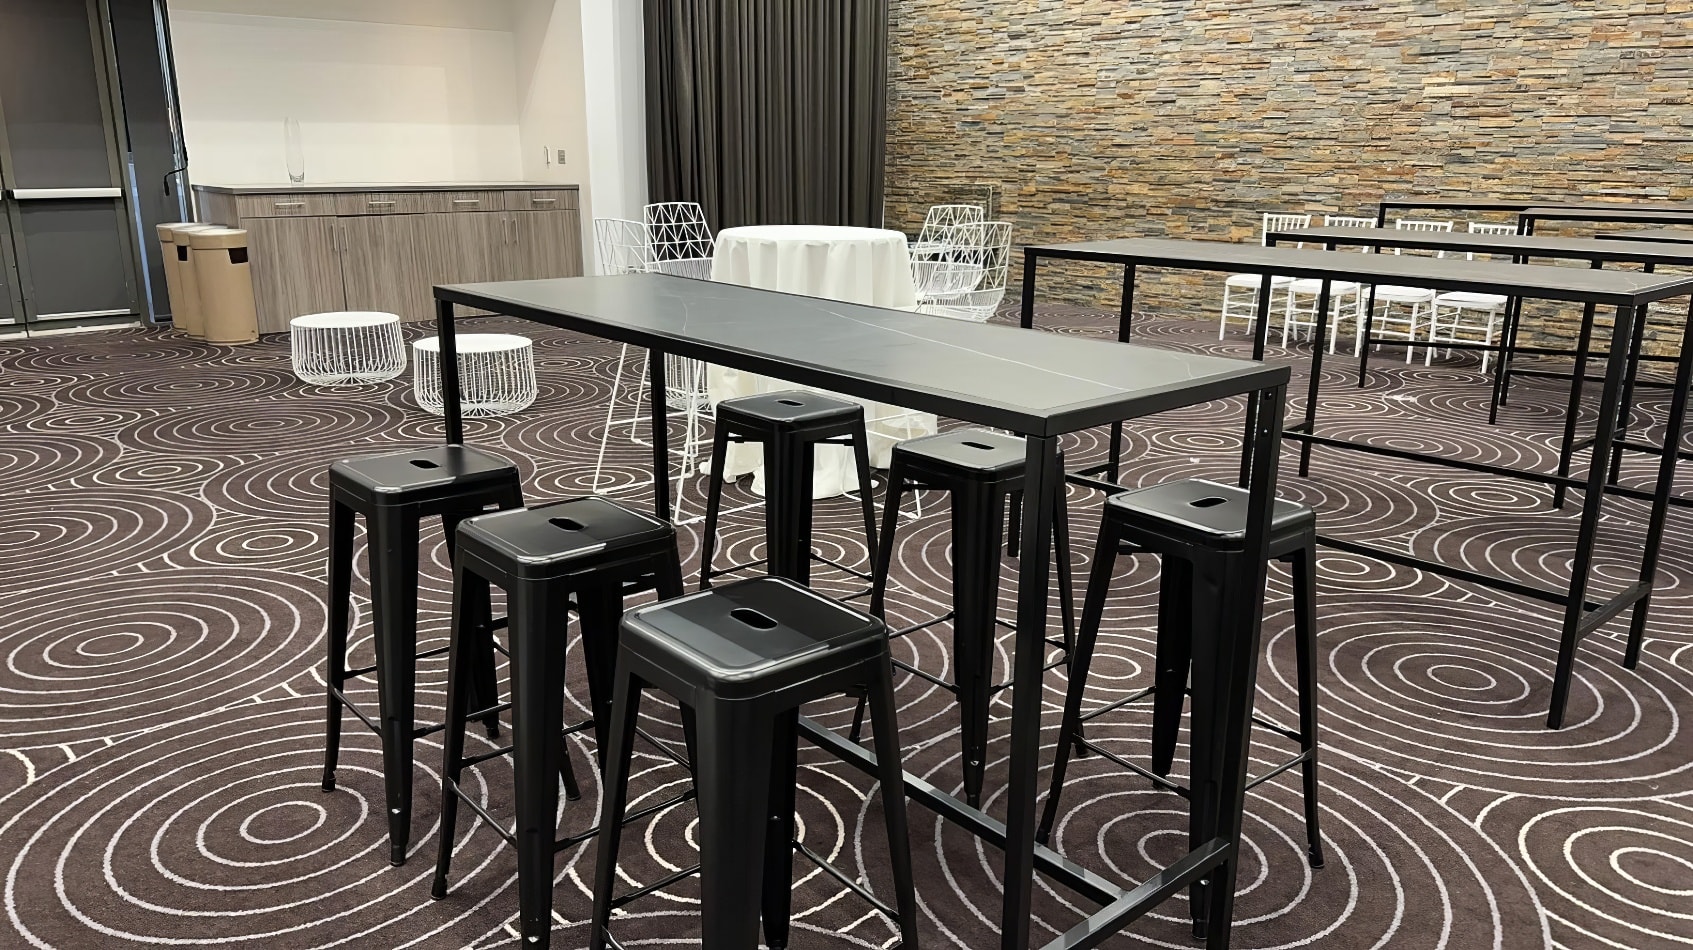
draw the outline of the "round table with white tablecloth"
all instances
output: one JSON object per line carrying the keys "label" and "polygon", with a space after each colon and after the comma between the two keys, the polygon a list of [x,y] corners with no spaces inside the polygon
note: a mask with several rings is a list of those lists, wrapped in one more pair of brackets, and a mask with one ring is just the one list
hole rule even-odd
{"label": "round table with white tablecloth", "polygon": [[[917,303],[906,236],[896,231],[868,228],[797,225],[735,227],[720,232],[716,240],[711,279],[745,286],[889,308],[914,309]],[[858,399],[865,405],[871,463],[885,468],[894,443],[936,432],[936,416]],[[858,489],[857,478],[849,449],[820,446],[817,457],[813,496],[823,498]],[[796,387],[778,379],[715,366],[708,373],[708,386],[713,404],[723,399]],[[762,493],[761,447],[754,445],[731,445],[726,459],[725,475],[732,478],[751,472],[754,476],[753,491]]]}

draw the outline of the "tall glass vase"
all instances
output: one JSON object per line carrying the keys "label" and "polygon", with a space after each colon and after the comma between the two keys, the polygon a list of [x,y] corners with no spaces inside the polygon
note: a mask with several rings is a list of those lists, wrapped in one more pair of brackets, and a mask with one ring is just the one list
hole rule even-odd
{"label": "tall glass vase", "polygon": [[305,166],[300,125],[297,119],[285,118],[284,127],[285,160],[290,181],[295,184],[302,184],[305,179]]}

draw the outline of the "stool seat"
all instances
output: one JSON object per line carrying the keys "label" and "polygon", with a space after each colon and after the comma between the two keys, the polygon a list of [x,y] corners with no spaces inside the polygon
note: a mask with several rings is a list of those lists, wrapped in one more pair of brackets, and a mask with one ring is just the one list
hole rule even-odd
{"label": "stool seat", "polygon": [[330,476],[333,484],[363,503],[378,505],[423,504],[461,496],[468,491],[508,484],[516,478],[517,471],[513,463],[492,453],[465,445],[440,445],[336,461],[331,465]]}
{"label": "stool seat", "polygon": [[910,463],[926,468],[937,466],[945,468],[950,475],[970,477],[978,475],[997,481],[1012,477],[1022,479],[1027,451],[1025,438],[982,429],[959,429],[898,443],[892,451],[906,457]]}
{"label": "stool seat", "polygon": [[717,410],[720,416],[729,415],[740,421],[780,426],[811,425],[840,417],[840,421],[851,421],[863,411],[860,404],[844,399],[806,390],[791,390],[740,397],[719,402]]}
{"label": "stool seat", "polygon": [[552,579],[642,552],[656,546],[661,550],[675,545],[673,526],[594,495],[531,507],[487,514],[462,523],[457,540],[468,549],[488,550],[512,577],[527,580]]}
{"label": "stool seat", "polygon": [[[1244,542],[1250,494],[1243,488],[1202,479],[1184,479],[1121,493],[1110,497],[1105,504],[1110,511],[1142,528],[1150,527],[1175,539],[1197,544],[1216,550],[1239,550]],[[1278,497],[1274,502],[1271,529],[1271,557],[1277,556],[1278,542],[1297,537],[1314,528],[1316,517],[1312,508]]]}
{"label": "stool seat", "polygon": [[860,664],[885,651],[885,625],[879,620],[822,597],[784,578],[761,578],[686,597],[633,613],[623,622],[622,647],[659,668],[686,675],[701,690],[726,699],[781,689],[836,668]]}

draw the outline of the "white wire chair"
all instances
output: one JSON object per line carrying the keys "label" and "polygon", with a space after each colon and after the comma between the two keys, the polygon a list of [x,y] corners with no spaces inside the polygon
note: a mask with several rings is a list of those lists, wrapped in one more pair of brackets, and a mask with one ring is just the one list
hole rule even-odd
{"label": "white wire chair", "polygon": [[919,309],[927,313],[976,322],[985,322],[995,314],[1006,293],[1012,225],[1008,222],[996,221],[955,226],[951,232],[954,243],[947,255],[957,272],[957,284],[965,288],[954,293],[937,293],[930,299],[922,302]]}
{"label": "white wire chair", "polygon": [[648,252],[646,271],[704,280],[710,280],[714,240],[701,206],[693,202],[666,202],[644,205],[643,218],[646,227]]}
{"label": "white wire chair", "polygon": [[981,276],[980,270],[971,268],[969,261],[961,259],[958,248],[977,241],[967,227],[982,224],[986,218],[983,206],[971,204],[940,204],[929,208],[917,239],[910,247],[913,282],[919,304],[931,302],[940,297],[957,295],[972,289]]}
{"label": "white wire chair", "polygon": [[[1427,337],[1431,343],[1440,341],[1455,342],[1461,339],[1460,334],[1465,331],[1479,332],[1482,342],[1489,345],[1493,343],[1498,322],[1508,301],[1507,296],[1477,292],[1454,291],[1437,294],[1432,303]],[[1468,231],[1473,234],[1516,234],[1516,225],[1475,222],[1469,222]],[[1479,325],[1467,326],[1463,322],[1466,313],[1479,315],[1483,320]],[[1488,368],[1491,352],[1482,349],[1481,372],[1485,374]],[[1425,365],[1431,365],[1434,347],[1428,347],[1425,356]],[[1465,259],[1475,260],[1475,252],[1468,252]],[[1443,324],[1442,317],[1450,317],[1450,321]],[[1450,358],[1450,348],[1445,353]]]}
{"label": "white wire chair", "polygon": [[[642,412],[647,392],[647,351],[626,344],[620,349],[590,488],[597,494],[608,494],[637,487],[640,481],[615,484],[615,476],[603,472],[607,446],[614,432],[622,428],[629,442],[639,445],[651,445],[637,435],[637,426],[650,421]],[[704,365],[701,361],[665,354],[666,402],[670,415],[684,416],[684,431],[681,448],[682,465],[678,480],[692,476],[702,466],[701,450],[706,444],[703,414],[709,403]],[[611,218],[596,218],[594,224],[596,247],[601,273],[608,275],[646,272],[654,269],[653,231],[645,222]],[[673,492],[675,516],[680,516],[682,491]],[[617,418],[620,404],[628,409],[627,417]],[[710,258],[708,253],[704,277],[709,277]]]}
{"label": "white wire chair", "polygon": [[[1366,288],[1355,281],[1334,281],[1330,283],[1329,352],[1335,353],[1341,323],[1349,317],[1354,323],[1354,356],[1362,346],[1363,322]],[[1282,346],[1287,347],[1290,330],[1300,333],[1314,329],[1316,316],[1315,311],[1322,284],[1322,280],[1306,278],[1292,281],[1286,289],[1287,299],[1283,323]],[[1374,228],[1375,218],[1329,215],[1324,215],[1324,227]],[[1309,298],[1309,305],[1302,303],[1302,298]],[[1359,247],[1360,251],[1368,252],[1368,248]]]}
{"label": "white wire chair", "polygon": [[[1436,293],[1433,289],[1394,285],[1378,285],[1375,289],[1375,300],[1382,310],[1373,317],[1372,324],[1376,332],[1385,332],[1414,342],[1426,316],[1425,308],[1431,312]],[[1399,230],[1450,232],[1453,226],[1451,221],[1396,219],[1394,226]],[[1414,357],[1414,348],[1406,346],[1406,363],[1410,364]],[[1434,251],[1434,257],[1444,257],[1444,251]],[[1403,249],[1395,248],[1394,255],[1400,255]],[[1403,313],[1395,312],[1396,305]]]}
{"label": "white wire chair", "polygon": [[[1219,324],[1219,341],[1225,337],[1228,322],[1232,317],[1244,320],[1249,331],[1253,326],[1257,315],[1256,297],[1263,280],[1262,274],[1233,274],[1226,278]],[[1309,227],[1311,218],[1310,214],[1264,213],[1261,220],[1260,245],[1266,245],[1269,232]],[[1282,290],[1285,310],[1287,288],[1293,283],[1294,278],[1282,275],[1270,275],[1273,310],[1275,291]],[[1236,298],[1245,298],[1243,303]]]}

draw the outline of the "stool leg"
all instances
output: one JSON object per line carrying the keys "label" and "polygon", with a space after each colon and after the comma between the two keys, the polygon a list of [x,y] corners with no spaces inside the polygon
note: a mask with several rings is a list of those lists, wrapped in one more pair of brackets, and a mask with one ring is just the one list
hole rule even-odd
{"label": "stool leg", "polygon": [[[492,630],[487,627],[488,620],[484,619],[474,634],[476,649],[469,651],[467,670],[469,696],[468,709],[484,709],[498,705],[497,664]],[[444,514],[442,520],[450,562],[456,562],[456,532],[460,523],[480,513],[480,508],[474,508],[466,511]],[[489,738],[497,738],[500,734],[499,714],[490,714],[481,720]]]}
{"label": "stool leg", "polygon": [[901,761],[901,751],[890,663],[886,657],[876,661],[876,673],[868,688],[872,713],[875,749],[883,801],[884,818],[889,840],[889,851],[902,949],[914,950],[918,947],[916,903]]}
{"label": "stool leg", "polygon": [[346,658],[351,608],[351,580],[353,568],[353,534],[355,513],[345,505],[332,500],[329,517],[330,527],[328,614],[326,677],[326,739],[322,787],[325,792],[334,790],[344,704],[341,697],[345,682]]}
{"label": "stool leg", "polygon": [[418,526],[414,513],[380,507],[371,522],[370,566],[384,769],[389,828],[391,865],[400,866],[404,862],[409,842],[415,720],[415,690],[418,556]]}
{"label": "stool leg", "polygon": [[790,927],[797,782],[797,709],[776,716],[771,746],[769,788],[766,811],[768,818],[764,847],[765,855],[761,904],[766,942],[768,950],[783,950],[788,944]]}
{"label": "stool leg", "polygon": [[1110,588],[1118,546],[1117,534],[1107,519],[1102,523],[1090,572],[1081,620],[1071,661],[1064,711],[1058,736],[1051,783],[1036,837],[1037,841],[1046,844],[1056,820],[1062,788],[1072,752],[1080,755],[1083,750],[1077,743],[1081,733],[1081,708],[1088,673],[1094,653],[1106,596]]}
{"label": "stool leg", "polygon": [[641,683],[623,669],[616,675],[611,704],[604,778],[604,795],[597,841],[597,856],[594,874],[593,913],[589,939],[589,950],[605,950],[616,874],[617,857],[628,796],[628,781],[642,689]]}
{"label": "stool leg", "polygon": [[699,590],[707,590],[711,585],[711,572],[717,540],[717,529],[722,496],[726,452],[729,441],[727,427],[719,420],[714,427],[712,456],[708,481],[706,509],[702,529]]}
{"label": "stool leg", "polygon": [[1308,839],[1308,861],[1313,868],[1323,868],[1325,860],[1319,825],[1318,791],[1319,787],[1317,725],[1318,700],[1316,654],[1316,554],[1314,541],[1296,554],[1292,563],[1295,615],[1296,664],[1300,719],[1300,742],[1305,758],[1302,764],[1302,780]]}
{"label": "stool leg", "polygon": [[1020,537],[1022,522],[1022,508],[1023,496],[1020,489],[1011,493],[1009,505],[1009,513],[1008,528],[1006,534],[1006,556],[1015,559],[1021,550]]}
{"label": "stool leg", "polygon": [[767,802],[753,790],[768,788],[775,725],[745,702],[712,702],[696,708],[700,740],[700,757],[696,764],[701,865],[702,950],[744,950],[757,946],[764,846],[767,829]]}
{"label": "stool leg", "polygon": [[602,772],[605,768],[617,646],[617,631],[624,611],[621,592],[613,587],[577,591],[578,610],[593,721],[598,765]]}
{"label": "stool leg", "polygon": [[1185,701],[1191,660],[1191,647],[1194,630],[1193,604],[1198,594],[1194,589],[1192,564],[1185,559],[1168,556],[1161,558],[1152,739],[1152,772],[1164,777],[1170,773]]}
{"label": "stool leg", "polygon": [[[1219,790],[1213,766],[1220,754],[1220,732],[1213,713],[1220,699],[1210,692],[1219,651],[1218,634],[1221,628],[1222,572],[1239,569],[1238,558],[1225,558],[1213,562],[1192,564],[1191,607],[1192,612],[1191,669],[1193,680],[1193,699],[1190,717],[1191,750],[1190,754],[1189,807],[1190,851],[1216,836],[1215,820]],[[1207,889],[1202,879],[1190,886],[1190,907],[1194,936],[1203,939],[1207,934]]]}
{"label": "stool leg", "polygon": [[546,950],[551,924],[560,741],[565,654],[563,637],[550,635],[565,605],[549,585],[519,585],[508,593],[509,638],[513,656],[511,681],[518,882],[521,931],[525,947]]}
{"label": "stool leg", "polygon": [[884,499],[883,523],[876,550],[876,561],[872,570],[872,587],[869,610],[872,615],[885,620],[885,594],[891,568],[900,508],[907,485],[906,467],[897,454],[891,462],[887,477],[887,492]]}
{"label": "stool leg", "polygon": [[979,807],[984,777],[998,593],[1005,496],[968,482],[953,493],[952,528],[955,690],[960,713],[963,779],[966,802],[972,807]]}
{"label": "stool leg", "polygon": [[441,776],[440,825],[436,869],[431,892],[432,899],[444,899],[448,891],[448,878],[456,834],[456,819],[459,803],[458,788],[463,769],[465,727],[471,704],[473,658],[479,647],[473,640],[479,632],[485,630],[489,613],[489,583],[455,562],[454,571],[451,636],[448,656],[447,705],[443,738],[443,762]]}
{"label": "stool leg", "polygon": [[861,426],[853,432],[852,441],[859,483],[859,491],[864,521],[867,557],[873,557],[879,549],[876,532],[872,477],[869,459],[866,430]]}

